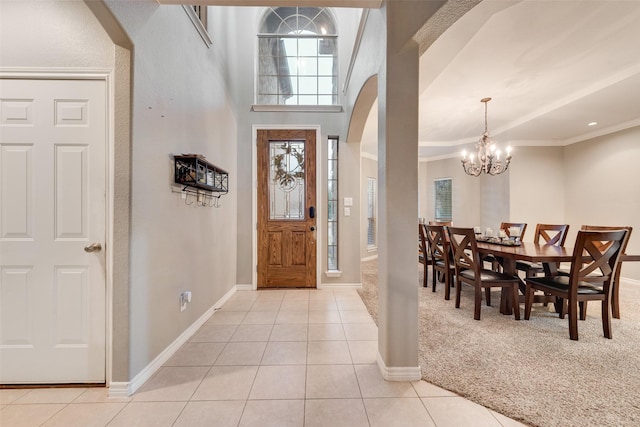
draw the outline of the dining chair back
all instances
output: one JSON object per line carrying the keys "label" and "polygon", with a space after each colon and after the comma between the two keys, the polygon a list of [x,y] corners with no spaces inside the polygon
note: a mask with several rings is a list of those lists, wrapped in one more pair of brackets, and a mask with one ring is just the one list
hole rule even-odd
{"label": "dining chair back", "polygon": [[[569,276],[539,277],[526,278],[525,297],[525,318],[529,320],[535,289],[564,300],[568,310],[570,339],[578,340],[578,305],[583,311],[586,301],[595,300],[600,300],[602,305],[602,320],[604,336],[612,339],[611,322],[611,311],[612,283],[616,272],[623,245],[627,240],[628,231],[624,229],[604,231],[592,231],[580,230],[576,238]],[[565,309],[563,309],[560,317],[564,319]]]}
{"label": "dining chair back", "polygon": [[[537,224],[534,236],[534,243],[547,245],[564,246],[569,228],[569,224]],[[516,270],[525,272],[525,277],[533,277],[540,273],[544,273],[544,266],[540,263],[535,263],[527,261],[520,261],[516,261]]]}
{"label": "dining chair back", "polygon": [[428,248],[432,262],[432,291],[436,292],[436,280],[438,275],[445,284],[445,299],[450,300],[450,293],[451,281],[455,271],[455,267],[451,259],[450,243],[447,234],[447,229],[441,225],[425,225],[428,244]]}
{"label": "dining chair back", "polygon": [[422,223],[418,223],[418,260],[423,266],[423,287],[428,287],[428,266],[432,264],[432,260],[428,248],[428,243],[426,235],[426,225]]}
{"label": "dining chair back", "polygon": [[538,244],[542,243],[546,245],[555,245],[560,247],[564,246],[565,241],[568,233],[569,228],[569,224],[537,224],[534,234],[534,243]]}
{"label": "dining chair back", "polygon": [[525,232],[527,227],[527,223],[520,223],[502,222],[500,226],[500,230],[505,231],[508,237],[512,237],[511,234],[511,229],[514,228],[518,228],[520,232],[520,239],[522,240],[525,234]]}
{"label": "dining chair back", "polygon": [[[623,263],[619,261],[618,267],[614,276],[612,286],[612,296],[611,300],[613,317],[619,319],[620,315],[619,293],[620,287],[620,279],[622,264]],[[581,230],[601,231],[616,230],[623,229],[627,230],[626,238],[621,247],[621,253],[626,255],[626,248],[632,233],[633,228],[630,226],[604,226],[582,225]],[[585,307],[584,315],[586,315],[586,305]]]}
{"label": "dining chair back", "polygon": [[487,307],[491,305],[490,298],[490,289],[494,287],[502,288],[504,292],[508,292],[513,304],[515,320],[520,320],[520,314],[518,300],[518,285],[521,281],[518,277],[483,268],[473,228],[464,228],[448,227],[448,232],[453,254],[455,268],[456,300],[455,304],[456,308],[460,308],[461,290],[461,285],[465,283],[473,286],[475,291],[474,306],[474,319],[480,321],[482,289],[485,289]]}
{"label": "dining chair back", "polygon": [[[511,228],[518,228],[520,232],[518,237],[519,237],[521,241],[524,236],[527,227],[527,223],[518,223],[502,222],[500,226],[500,230],[506,233],[507,237],[511,237]],[[489,254],[483,258],[483,262],[487,262],[491,263],[492,270],[497,271],[501,271],[502,258]]]}

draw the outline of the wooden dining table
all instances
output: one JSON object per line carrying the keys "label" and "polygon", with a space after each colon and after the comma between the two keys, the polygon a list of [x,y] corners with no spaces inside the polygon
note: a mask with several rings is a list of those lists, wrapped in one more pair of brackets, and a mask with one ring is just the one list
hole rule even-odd
{"label": "wooden dining table", "polygon": [[[516,265],[516,261],[519,260],[537,263],[542,263],[545,267],[545,274],[552,275],[556,275],[556,264],[562,262],[571,262],[573,251],[572,247],[539,244],[528,242],[523,242],[517,246],[511,246],[485,242],[481,241],[477,241],[477,245],[478,251],[482,254],[491,254],[502,259],[503,273],[517,276]],[[503,314],[512,314],[513,312],[511,293],[511,288],[504,287],[501,297],[500,312]]]}
{"label": "wooden dining table", "polygon": [[[482,254],[493,254],[494,256],[502,258],[502,265],[504,274],[517,275],[516,266],[516,261],[520,260],[538,263],[542,263],[545,270],[545,275],[549,276],[553,276],[557,274],[557,263],[568,262],[572,262],[573,247],[549,245],[544,245],[528,242],[523,242],[518,246],[511,246],[485,242],[481,241],[477,241],[477,245],[478,251]],[[500,313],[510,316],[513,312],[513,308],[511,303],[512,299],[510,294],[511,288],[505,287],[501,296]],[[619,318],[619,305],[617,301],[619,288],[619,274],[617,274],[613,284],[613,294],[612,303],[614,311],[614,317]],[[640,262],[640,255],[623,254],[620,258],[619,262]]]}

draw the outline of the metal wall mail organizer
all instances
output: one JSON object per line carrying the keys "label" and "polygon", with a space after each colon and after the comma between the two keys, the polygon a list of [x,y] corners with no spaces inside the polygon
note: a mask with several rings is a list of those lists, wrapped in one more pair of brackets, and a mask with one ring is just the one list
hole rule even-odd
{"label": "metal wall mail organizer", "polygon": [[216,207],[220,207],[219,200],[222,195],[228,194],[228,173],[222,169],[207,161],[204,156],[197,154],[183,154],[174,156],[174,182],[184,186],[181,192],[186,205],[190,205],[195,203],[199,206]]}

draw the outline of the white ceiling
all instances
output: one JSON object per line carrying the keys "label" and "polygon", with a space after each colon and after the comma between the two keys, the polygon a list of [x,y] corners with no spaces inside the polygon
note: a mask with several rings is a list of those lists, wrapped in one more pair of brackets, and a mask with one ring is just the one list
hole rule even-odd
{"label": "white ceiling", "polygon": [[[488,105],[488,125],[493,140],[500,145],[565,145],[630,127],[640,125],[640,0],[483,0],[455,23],[425,51],[420,60],[420,127],[419,132],[420,158],[457,155],[463,148],[472,149],[484,129],[484,106],[479,100],[486,97],[494,98]],[[382,0],[196,0],[200,4],[223,5],[307,5],[326,6],[379,7]],[[362,136],[363,150],[375,155],[377,142],[377,102],[373,108]],[[176,4],[189,3],[184,0],[156,0],[160,3]],[[599,124],[590,128],[587,124],[594,121]]]}
{"label": "white ceiling", "polygon": [[[500,145],[565,145],[640,124],[640,1],[575,0],[553,1],[532,0],[516,1],[485,0],[465,15],[440,37],[423,55],[420,62],[420,157],[432,157],[461,152],[462,148],[472,148],[484,130],[484,106],[479,100],[485,97],[494,98],[488,105],[488,125],[493,140]],[[586,126],[592,121],[599,122],[596,126]]]}

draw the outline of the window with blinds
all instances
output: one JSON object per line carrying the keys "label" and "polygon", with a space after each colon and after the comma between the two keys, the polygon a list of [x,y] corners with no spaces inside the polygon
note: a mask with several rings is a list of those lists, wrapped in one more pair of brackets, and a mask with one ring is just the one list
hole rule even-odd
{"label": "window with blinds", "polygon": [[368,178],[367,181],[367,244],[368,248],[374,248],[377,246],[376,239],[376,205],[377,203],[376,199],[377,185],[375,178]]}
{"label": "window with blinds", "polygon": [[435,199],[434,203],[435,209],[435,221],[452,221],[452,178],[434,179],[434,195]]}

